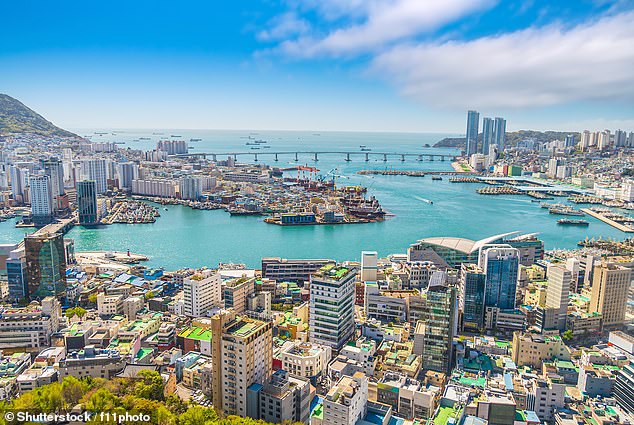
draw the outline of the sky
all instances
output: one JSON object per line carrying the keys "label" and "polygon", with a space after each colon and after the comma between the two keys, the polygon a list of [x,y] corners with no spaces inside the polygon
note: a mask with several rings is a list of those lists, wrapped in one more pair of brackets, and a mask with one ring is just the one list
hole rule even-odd
{"label": "sky", "polygon": [[521,129],[576,131],[620,128],[634,131],[634,0],[497,0],[231,0],[133,1],[111,0],[102,2],[26,0],[3,2],[0,32],[0,92],[13,96],[61,127],[72,129],[91,128],[144,128],[431,132],[465,133],[466,110],[475,108],[484,116],[504,116],[509,131]]}

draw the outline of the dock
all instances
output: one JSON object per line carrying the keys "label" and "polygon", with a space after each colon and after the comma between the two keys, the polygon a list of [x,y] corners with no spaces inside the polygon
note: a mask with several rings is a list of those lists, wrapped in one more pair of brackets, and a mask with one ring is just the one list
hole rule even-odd
{"label": "dock", "polygon": [[634,233],[634,228],[617,222],[609,218],[604,216],[603,214],[599,213],[587,208],[582,208],[581,211],[608,224],[617,229],[623,232],[630,233]]}

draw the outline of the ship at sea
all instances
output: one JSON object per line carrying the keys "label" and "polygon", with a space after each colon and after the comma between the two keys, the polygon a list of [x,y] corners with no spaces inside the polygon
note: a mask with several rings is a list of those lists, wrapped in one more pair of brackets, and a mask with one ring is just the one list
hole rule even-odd
{"label": "ship at sea", "polygon": [[575,210],[571,208],[550,208],[549,211],[550,214],[564,215],[575,216],[583,216],[584,214],[583,212]]}
{"label": "ship at sea", "polygon": [[563,225],[586,226],[588,226],[589,222],[585,220],[579,219],[559,219],[556,224]]}

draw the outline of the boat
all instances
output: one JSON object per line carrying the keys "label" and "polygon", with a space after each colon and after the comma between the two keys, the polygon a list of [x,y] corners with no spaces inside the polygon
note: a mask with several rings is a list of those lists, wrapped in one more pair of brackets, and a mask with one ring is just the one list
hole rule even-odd
{"label": "boat", "polygon": [[584,226],[588,226],[589,222],[585,220],[579,219],[559,219],[556,224],[563,225],[569,225]]}
{"label": "boat", "polygon": [[365,146],[367,145],[361,145],[358,147],[363,148],[367,147]]}
{"label": "boat", "polygon": [[444,179],[440,176],[432,176],[432,180],[440,181]]}
{"label": "boat", "polygon": [[575,216],[583,216],[584,214],[583,212],[579,211],[569,208],[550,208],[549,211],[550,214],[566,215]]}
{"label": "boat", "polygon": [[164,208],[165,211],[168,211],[168,208]]}
{"label": "boat", "polygon": [[430,148],[431,147],[430,144],[424,144],[423,147],[426,148]]}
{"label": "boat", "polygon": [[140,137],[139,140],[151,140],[151,138],[147,137]]}
{"label": "boat", "polygon": [[170,137],[174,138],[178,138],[182,136],[178,135],[170,135]]}
{"label": "boat", "polygon": [[261,147],[253,146],[250,148],[253,150],[259,150],[260,148]]}
{"label": "boat", "polygon": [[190,140],[191,142],[195,142],[202,141],[202,139],[198,138],[191,138]]}
{"label": "boat", "polygon": [[266,149],[267,148],[271,148],[271,146],[264,146],[262,147]]}
{"label": "boat", "polygon": [[255,146],[258,144],[256,143],[247,142],[245,145],[249,146],[253,145]]}
{"label": "boat", "polygon": [[361,148],[360,150],[365,152],[370,151],[372,150],[369,148]]}

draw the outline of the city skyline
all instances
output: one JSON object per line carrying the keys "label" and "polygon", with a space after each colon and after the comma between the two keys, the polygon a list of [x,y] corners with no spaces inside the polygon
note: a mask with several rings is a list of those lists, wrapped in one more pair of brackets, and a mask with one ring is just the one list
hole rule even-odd
{"label": "city skyline", "polygon": [[[439,132],[464,133],[464,110],[475,109],[485,116],[505,116],[511,131],[521,129],[578,131],[593,129],[634,127],[634,106],[631,101],[633,52],[629,48],[633,39],[631,2],[500,2],[480,0],[455,0],[441,6],[405,0],[378,3],[349,0],[344,2],[264,2],[214,5],[192,4],[190,8],[174,8],[163,2],[150,9],[141,4],[119,7],[107,5],[89,14],[82,7],[8,4],[6,21],[0,56],[4,84],[1,91],[14,96],[62,127],[71,129],[94,128],[155,128]],[[479,64],[466,73],[462,62]],[[23,16],[28,16],[29,31],[25,33]]]}

